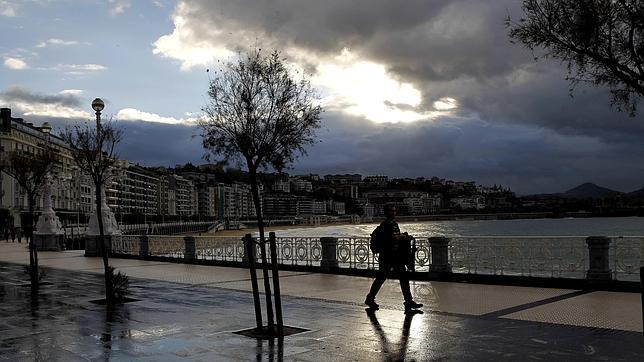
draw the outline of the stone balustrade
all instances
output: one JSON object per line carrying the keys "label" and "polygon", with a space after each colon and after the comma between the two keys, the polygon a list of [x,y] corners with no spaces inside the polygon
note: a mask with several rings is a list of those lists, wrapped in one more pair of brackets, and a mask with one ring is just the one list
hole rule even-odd
{"label": "stone balustrade", "polygon": [[[416,243],[418,250],[415,256],[415,274],[428,273],[437,277],[452,275],[488,275],[580,279],[596,282],[604,282],[614,280],[639,280],[639,271],[644,243],[644,237],[621,238],[600,236],[580,237],[451,237],[417,238]],[[193,236],[158,236],[152,235],[130,236],[111,236],[111,254],[146,259],[164,259],[192,263],[227,265],[248,265],[248,254],[241,237]],[[378,255],[369,251],[369,238],[323,237],[292,237],[288,238],[276,238],[278,263],[285,269],[305,269],[340,273],[378,269]],[[86,256],[98,256],[97,251],[87,251]],[[261,255],[258,243],[254,243],[257,256]]]}

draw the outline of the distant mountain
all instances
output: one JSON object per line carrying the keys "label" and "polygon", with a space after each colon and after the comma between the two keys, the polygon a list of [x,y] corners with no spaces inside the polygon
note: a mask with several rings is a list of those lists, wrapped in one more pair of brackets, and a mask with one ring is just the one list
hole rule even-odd
{"label": "distant mountain", "polygon": [[628,193],[627,196],[631,198],[644,198],[644,187],[643,187],[638,190]]}
{"label": "distant mountain", "polygon": [[615,196],[622,193],[617,191],[605,188],[592,183],[585,183],[580,185],[561,194],[559,194],[563,197],[568,198],[602,198]]}

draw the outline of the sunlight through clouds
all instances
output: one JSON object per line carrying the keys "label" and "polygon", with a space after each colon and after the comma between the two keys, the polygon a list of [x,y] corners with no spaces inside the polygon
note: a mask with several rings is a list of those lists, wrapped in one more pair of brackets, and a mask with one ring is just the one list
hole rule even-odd
{"label": "sunlight through clouds", "polygon": [[337,109],[358,116],[362,116],[374,122],[412,122],[430,117],[431,114],[416,110],[422,101],[421,92],[411,84],[398,81],[388,74],[384,65],[368,61],[357,59],[355,55],[345,48],[338,57],[320,63],[317,67],[317,71],[311,80],[314,85],[322,87],[327,95],[323,100],[324,104],[331,109]]}
{"label": "sunlight through clouds", "polygon": [[447,97],[443,97],[433,103],[433,108],[438,111],[446,111],[451,110],[457,108],[458,104],[456,100],[453,98]]}

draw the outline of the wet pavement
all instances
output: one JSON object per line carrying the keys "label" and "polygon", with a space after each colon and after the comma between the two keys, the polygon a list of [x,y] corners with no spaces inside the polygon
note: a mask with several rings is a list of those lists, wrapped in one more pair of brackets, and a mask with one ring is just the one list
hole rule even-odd
{"label": "wet pavement", "polygon": [[[252,295],[245,290],[230,289],[224,283],[205,286],[131,277],[132,298],[140,300],[110,309],[90,302],[103,297],[102,275],[94,273],[47,268],[46,285],[35,295],[31,295],[29,287],[20,286],[28,280],[21,265],[3,262],[0,266],[0,360],[19,361],[129,361],[133,360],[154,361],[258,361],[299,360],[303,361],[476,360],[580,360],[639,361],[644,359],[644,341],[642,332],[538,322],[506,317],[527,310],[531,310],[585,296],[566,291],[536,302],[476,315],[429,310],[417,315],[405,315],[397,304],[390,302],[374,313],[367,313],[359,302],[317,297],[284,296],[283,304],[285,324],[310,331],[286,337],[281,341],[260,341],[232,333],[255,326]],[[468,299],[459,303],[472,303]]]}

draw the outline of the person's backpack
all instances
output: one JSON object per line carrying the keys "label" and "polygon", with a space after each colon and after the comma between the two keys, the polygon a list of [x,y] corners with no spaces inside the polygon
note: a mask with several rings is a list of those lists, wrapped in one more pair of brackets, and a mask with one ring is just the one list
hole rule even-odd
{"label": "person's backpack", "polygon": [[384,228],[382,224],[379,225],[379,226],[375,228],[373,232],[371,233],[370,244],[370,250],[374,253],[379,253],[382,251],[384,242],[385,242]]}

